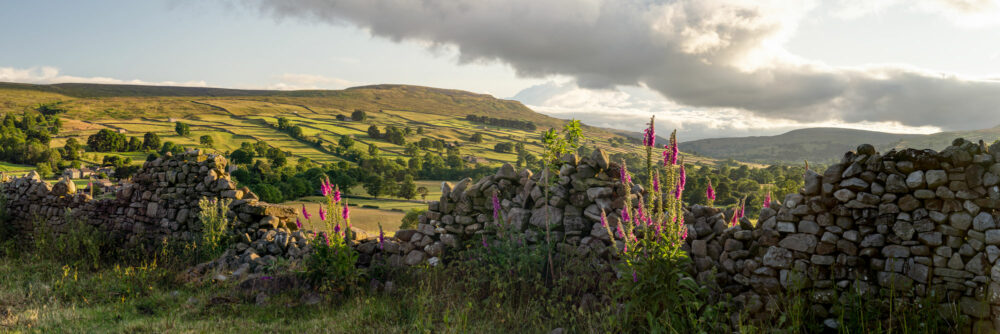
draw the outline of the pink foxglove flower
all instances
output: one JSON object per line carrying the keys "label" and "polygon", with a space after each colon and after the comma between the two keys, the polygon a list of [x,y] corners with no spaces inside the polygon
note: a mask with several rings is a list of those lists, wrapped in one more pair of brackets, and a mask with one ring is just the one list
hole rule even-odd
{"label": "pink foxglove flower", "polygon": [[653,187],[654,191],[658,193],[660,191],[659,182],[659,173],[655,173],[657,174],[654,174],[653,183]]}
{"label": "pink foxglove flower", "polygon": [[708,184],[706,191],[706,197],[710,200],[715,201],[716,197],[715,191],[712,185],[711,179],[709,179]]}
{"label": "pink foxglove flower", "polygon": [[493,218],[498,220],[500,212],[501,208],[500,202],[498,198],[496,193],[494,192],[492,196],[493,212]]}
{"label": "pink foxglove flower", "polygon": [[311,219],[311,215],[308,212],[303,203],[302,205],[302,212],[303,216],[307,219]]}
{"label": "pink foxglove flower", "polygon": [[381,225],[379,225],[379,235],[378,239],[379,245],[379,249],[382,250],[384,249],[384,233],[382,229]]}
{"label": "pink foxglove flower", "polygon": [[630,221],[629,213],[627,208],[623,208],[621,211],[622,220],[625,221]]}
{"label": "pink foxglove flower", "polygon": [[620,179],[622,183],[627,185],[631,183],[632,181],[629,173],[628,172],[626,164],[624,160],[623,159],[622,164],[620,170]]}
{"label": "pink foxglove flower", "polygon": [[341,200],[341,193],[339,189],[339,186],[337,186],[334,191],[333,194],[333,198],[334,202],[340,202]]}
{"label": "pink foxglove flower", "polygon": [[672,139],[671,152],[670,156],[671,164],[672,165],[676,165],[678,160],[679,155],[679,151],[678,146],[675,139]]}
{"label": "pink foxglove flower", "polygon": [[344,220],[348,220],[350,216],[349,207],[346,203],[345,204],[342,211],[342,217]]}
{"label": "pink foxglove flower", "polygon": [[322,236],[326,245],[329,246],[330,243],[329,238],[326,232],[321,232],[321,236]]}
{"label": "pink foxglove flower", "polygon": [[686,240],[688,236],[688,230],[686,227],[682,227],[680,232],[680,236],[681,240]]}
{"label": "pink foxglove flower", "polygon": [[634,284],[635,283],[638,281],[637,274],[633,269],[632,275]]}
{"label": "pink foxglove flower", "polygon": [[654,120],[652,117],[647,128],[644,130],[643,141],[643,145],[649,147],[655,147],[655,127]]}
{"label": "pink foxglove flower", "polygon": [[680,189],[685,189],[686,185],[686,172],[685,168],[682,164],[680,167],[679,176],[679,181]]}
{"label": "pink foxglove flower", "polygon": [[770,208],[772,199],[771,197],[771,193],[769,190],[764,200],[763,208]]}
{"label": "pink foxglove flower", "polygon": [[339,235],[340,233],[341,228],[339,224],[339,222],[334,228],[334,232]]}
{"label": "pink foxglove flower", "polygon": [[482,234],[482,245],[484,248],[488,248],[489,247],[487,242],[486,235],[484,234]]}
{"label": "pink foxglove flower", "polygon": [[605,214],[602,209],[601,219],[600,222],[602,227],[607,227],[606,215]]}
{"label": "pink foxglove flower", "polygon": [[326,221],[326,212],[321,206],[319,209],[318,213],[321,221]]}
{"label": "pink foxglove flower", "polygon": [[626,236],[622,228],[622,225],[619,223],[616,228],[616,231],[620,239],[627,240]]}
{"label": "pink foxglove flower", "polygon": [[301,229],[303,226],[301,222],[297,216],[296,219],[296,225],[298,229]]}

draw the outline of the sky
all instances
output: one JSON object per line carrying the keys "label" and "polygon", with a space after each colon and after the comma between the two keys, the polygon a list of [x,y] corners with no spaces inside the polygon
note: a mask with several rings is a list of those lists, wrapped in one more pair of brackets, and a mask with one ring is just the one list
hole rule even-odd
{"label": "sky", "polygon": [[248,0],[58,1],[0,1],[0,81],[36,83],[80,82],[199,86],[258,89],[337,89],[368,84],[397,83],[466,90],[521,101],[532,109],[561,118],[576,118],[592,125],[638,131],[655,114],[659,129],[676,128],[682,140],[753,135],[770,135],[804,127],[831,126],[904,133],[979,129],[1000,124],[1000,0],[770,0],[748,1],[712,0]]}

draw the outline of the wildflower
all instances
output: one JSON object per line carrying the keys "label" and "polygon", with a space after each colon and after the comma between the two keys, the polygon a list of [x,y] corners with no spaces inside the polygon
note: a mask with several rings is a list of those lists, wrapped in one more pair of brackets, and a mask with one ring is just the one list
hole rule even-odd
{"label": "wildflower", "polygon": [[337,186],[336,186],[334,191],[333,194],[333,198],[334,202],[340,202],[341,200],[341,193],[339,189],[339,185]]}
{"label": "wildflower", "polygon": [[771,193],[769,190],[764,200],[763,208],[770,208],[772,199],[771,197]]}
{"label": "wildflower", "polygon": [[676,165],[678,160],[679,154],[679,149],[675,139],[671,148],[671,154],[670,156],[672,165]]}
{"label": "wildflower", "polygon": [[378,239],[379,245],[379,249],[382,250],[384,249],[384,232],[381,226],[381,224],[379,224],[379,235]]}
{"label": "wildflower", "polygon": [[746,200],[744,199],[741,203],[740,212],[739,214],[740,218],[745,217],[745,211],[746,205],[745,205]]}
{"label": "wildflower", "polygon": [[649,147],[655,147],[655,128],[654,119],[652,116],[648,128],[644,130],[643,145]]}
{"label": "wildflower", "polygon": [[681,163],[679,174],[679,181],[680,189],[685,189],[686,185],[686,172],[685,167]]}
{"label": "wildflower", "polygon": [[330,241],[328,236],[326,232],[321,232],[321,236],[323,237],[324,243],[328,246],[330,245]]}
{"label": "wildflower", "polygon": [[297,216],[296,219],[296,225],[298,229],[301,229],[303,226],[301,222]]}
{"label": "wildflower", "polygon": [[273,278],[270,276],[263,276],[259,278],[262,280],[270,280]]}
{"label": "wildflower", "polygon": [[676,188],[674,192],[675,196],[675,199],[680,199],[682,195],[683,190],[683,186],[682,183],[679,182],[676,186]]}
{"label": "wildflower", "polygon": [[310,219],[311,217],[311,216],[308,212],[304,204],[302,204],[302,212],[303,216],[307,219]]}
{"label": "wildflower", "polygon": [[334,228],[334,230],[335,234],[339,235],[340,233],[341,228],[340,227],[339,222]]}
{"label": "wildflower", "polygon": [[348,220],[350,215],[349,211],[349,207],[346,203],[346,200],[342,212],[342,217],[344,220]]}
{"label": "wildflower", "polygon": [[688,236],[688,230],[686,227],[682,227],[680,233],[680,239],[682,240],[686,240]]}
{"label": "wildflower", "polygon": [[645,218],[644,217],[643,207],[641,204],[641,198],[640,201],[640,205],[636,208],[636,212],[635,219],[641,221]]}
{"label": "wildflower", "polygon": [[626,236],[622,228],[622,226],[620,222],[617,224],[616,231],[617,233],[619,238],[622,239],[627,240]]}
{"label": "wildflower", "polygon": [[635,284],[638,280],[637,277],[637,273],[633,270],[632,273],[633,281]]}
{"label": "wildflower", "polygon": [[500,202],[497,196],[496,192],[494,192],[492,196],[493,211],[493,215],[494,219],[498,219],[499,217],[500,211],[501,209]]}
{"label": "wildflower", "polygon": [[482,245],[484,248],[488,248],[489,247],[487,242],[486,235],[484,234],[482,234]]}
{"label": "wildflower", "polygon": [[625,242],[624,244],[623,253],[628,253],[628,242]]}
{"label": "wildflower", "polygon": [[624,160],[623,159],[622,164],[620,170],[620,179],[622,183],[627,185],[631,183],[632,182],[631,177],[627,170],[627,166]]}
{"label": "wildflower", "polygon": [[659,173],[655,173],[657,174],[654,174],[653,183],[653,187],[654,191],[658,193],[660,191],[659,182]]}
{"label": "wildflower", "polygon": [[330,190],[327,185],[325,180],[323,181],[321,181],[320,191],[323,197],[324,196],[325,197],[329,195],[330,194]]}
{"label": "wildflower", "polygon": [[629,221],[630,219],[629,215],[628,210],[627,208],[623,208],[621,212],[622,220],[625,221]]}
{"label": "wildflower", "polygon": [[326,212],[321,206],[319,209],[318,213],[321,221],[326,221]]}
{"label": "wildflower", "polygon": [[708,181],[708,185],[706,191],[706,196],[709,200],[714,201],[716,198],[715,190],[713,188],[712,183],[710,178]]}

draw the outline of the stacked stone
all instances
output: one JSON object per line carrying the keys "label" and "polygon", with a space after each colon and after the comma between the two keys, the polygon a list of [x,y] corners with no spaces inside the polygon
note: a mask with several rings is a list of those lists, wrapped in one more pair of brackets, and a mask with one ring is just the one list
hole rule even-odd
{"label": "stacked stone", "polygon": [[[804,289],[816,314],[829,314],[836,298],[849,290],[870,294],[891,290],[903,301],[930,296],[944,296],[947,303],[956,303],[963,317],[970,318],[977,328],[1000,328],[1000,275],[1000,231],[996,211],[1000,204],[1000,146],[989,150],[982,143],[978,145],[959,139],[943,151],[915,150],[891,151],[882,156],[870,145],[862,145],[854,152],[848,152],[840,163],[832,165],[822,174],[806,171],[804,188],[798,193],[788,195],[777,210],[763,209],[757,227],[741,226],[723,231],[722,238],[714,248],[720,257],[698,265],[698,271],[705,273],[713,264],[730,276],[718,275],[717,280],[737,282],[729,287],[740,295],[736,298],[752,313],[777,304],[770,297],[791,289]],[[700,255],[714,259],[713,247],[694,239],[691,252],[697,263]],[[708,226],[699,227],[697,221],[693,229],[700,238]],[[745,262],[731,260],[747,255]]]}
{"label": "stacked stone", "polygon": [[[751,275],[746,272],[746,268],[754,268],[758,266],[752,258],[751,252],[753,233],[753,224],[745,217],[741,218],[735,226],[731,226],[732,218],[737,212],[733,209],[724,211],[718,208],[695,205],[687,209],[684,214],[688,235],[685,241],[684,249],[692,260],[693,267],[691,271],[699,281],[705,283],[709,282],[725,291],[741,293],[749,283]],[[764,212],[774,212],[769,209],[764,209]]]}
{"label": "stacked stone", "polygon": [[[7,210],[19,230],[30,232],[35,222],[43,222],[57,231],[67,222],[66,209],[71,209],[71,218],[95,226],[117,240],[124,241],[126,246],[144,243],[161,244],[164,239],[172,241],[193,241],[198,236],[200,228],[198,203],[201,198],[233,200],[230,204],[232,227],[248,247],[258,240],[267,240],[270,232],[289,234],[294,228],[295,212],[293,208],[259,202],[256,195],[246,188],[238,189],[226,170],[228,163],[224,157],[217,155],[206,155],[198,150],[192,150],[175,156],[169,153],[163,157],[145,163],[132,179],[117,186],[114,198],[93,200],[88,194],[80,193],[69,179],[63,178],[53,186],[45,182],[34,172],[0,184],[0,191],[6,199]],[[264,246],[266,254],[281,255],[288,249],[277,251],[274,247]]]}
{"label": "stacked stone", "polygon": [[[442,183],[442,195],[439,201],[431,202],[427,212],[421,216],[417,231],[401,231],[396,234],[402,240],[414,243],[418,247],[406,254],[405,259],[434,258],[441,246],[458,247],[465,242],[478,242],[482,234],[491,237],[501,230],[512,231],[525,238],[527,244],[545,242],[546,235],[562,249],[585,253],[591,249],[602,254],[607,251],[610,239],[605,228],[600,225],[601,209],[605,212],[611,225],[618,222],[626,191],[617,177],[619,167],[610,161],[605,153],[598,148],[588,157],[581,158],[576,154],[567,154],[560,159],[563,163],[557,176],[544,172],[537,175],[526,169],[517,172],[509,163],[502,166],[495,175],[485,177],[475,182],[468,178],[455,184]],[[503,221],[499,223],[493,218],[492,198],[495,193],[499,200]],[[411,255],[422,251],[425,255]]]}

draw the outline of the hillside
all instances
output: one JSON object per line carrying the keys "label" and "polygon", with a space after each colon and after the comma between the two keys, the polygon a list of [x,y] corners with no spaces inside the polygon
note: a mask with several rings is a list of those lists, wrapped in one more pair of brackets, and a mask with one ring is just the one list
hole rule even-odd
{"label": "hillside", "polygon": [[[60,114],[65,127],[53,140],[52,146],[61,146],[70,137],[85,142],[87,136],[107,127],[135,137],[153,131],[167,141],[190,147],[199,147],[198,138],[203,135],[212,136],[216,144],[213,150],[230,151],[240,147],[240,143],[262,140],[299,158],[303,157],[323,163],[343,160],[327,151],[344,135],[351,135],[363,145],[374,144],[389,158],[405,157],[404,146],[368,137],[368,126],[424,128],[423,134],[414,133],[406,138],[407,144],[426,138],[460,143],[462,154],[476,157],[486,163],[515,162],[517,154],[494,152],[494,145],[500,142],[523,142],[530,153],[540,154],[539,132],[550,127],[560,128],[566,121],[537,113],[518,102],[464,91],[405,85],[374,85],[335,90],[271,91],[192,87],[85,84],[63,84],[43,85],[0,83],[0,113],[19,113],[36,108],[41,104],[55,104],[66,112]],[[637,152],[637,141],[621,131],[585,126],[583,130],[589,145],[601,147],[610,152]],[[534,122],[538,129],[530,131],[473,123],[464,118],[473,115]],[[285,117],[304,131],[302,138],[295,138],[275,128],[278,117]],[[191,125],[191,135],[178,137],[173,128],[176,121],[182,121]],[[363,122],[351,121],[349,117],[354,110],[364,110],[369,117]],[[470,143],[467,138],[480,132],[485,140],[481,143]],[[114,153],[142,161],[142,154]],[[320,140],[321,146],[312,145],[303,138]],[[102,154],[90,154],[91,161],[100,161]],[[689,162],[708,161],[695,157],[687,157]]]}
{"label": "hillside", "polygon": [[983,130],[942,132],[928,135],[912,134],[902,134],[839,128],[809,128],[790,131],[780,135],[705,139],[681,143],[682,149],[695,154],[718,159],[733,159],[743,161],[765,163],[801,163],[804,159],[811,162],[826,163],[834,161],[842,152],[854,149],[857,145],[865,143],[872,144],[880,151],[886,151],[893,148],[944,149],[956,138],[964,138],[971,141],[985,140],[988,144],[1000,139],[1000,126]]}

